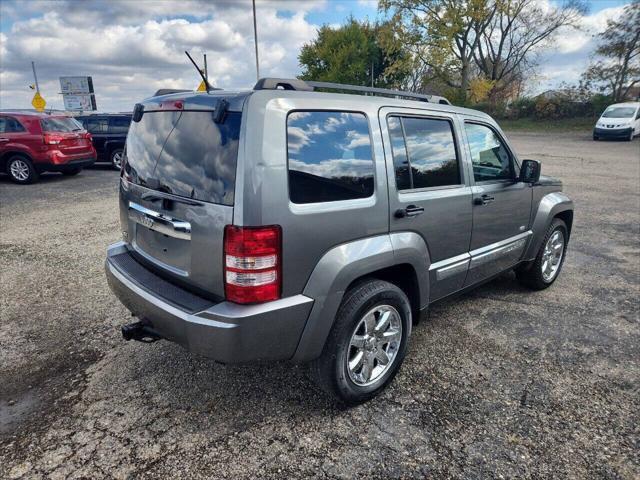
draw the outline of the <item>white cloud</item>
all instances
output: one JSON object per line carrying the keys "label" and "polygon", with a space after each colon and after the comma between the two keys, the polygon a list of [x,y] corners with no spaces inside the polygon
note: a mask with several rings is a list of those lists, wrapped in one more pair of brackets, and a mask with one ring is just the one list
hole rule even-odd
{"label": "white cloud", "polygon": [[611,19],[617,19],[622,13],[624,7],[612,7],[600,11],[594,14],[583,17],[579,30],[566,28],[562,29],[554,42],[554,49],[560,53],[571,53],[579,51],[587,47],[595,35],[606,29],[607,21]]}
{"label": "white cloud", "polygon": [[[207,52],[210,79],[214,85],[226,88],[249,88],[255,81],[253,27],[250,1],[233,1],[209,2],[198,0],[176,2],[158,1],[114,1],[108,2],[97,1],[89,2],[62,1],[58,2],[1,2],[0,14],[11,27],[0,33],[0,108],[29,108],[33,93],[27,86],[33,82],[30,61],[36,62],[41,90],[50,108],[62,108],[58,77],[65,75],[89,75],[93,77],[98,108],[107,111],[130,110],[135,102],[151,95],[157,88],[195,88],[199,83],[199,77],[183,52],[188,49],[198,62],[202,61],[202,52]],[[294,76],[299,73],[297,58],[300,47],[315,37],[317,27],[306,20],[309,10],[324,8],[327,1],[295,2],[258,0],[257,8],[261,76]]]}
{"label": "white cloud", "polygon": [[579,30],[566,28],[561,30],[554,40],[552,51],[542,56],[541,61],[539,75],[542,81],[538,82],[536,88],[533,89],[533,93],[539,93],[547,89],[557,87],[561,82],[576,83],[589,64],[590,57],[597,45],[596,35],[606,29],[607,21],[611,19],[618,19],[623,12],[624,6],[605,8],[593,14],[583,16]]}

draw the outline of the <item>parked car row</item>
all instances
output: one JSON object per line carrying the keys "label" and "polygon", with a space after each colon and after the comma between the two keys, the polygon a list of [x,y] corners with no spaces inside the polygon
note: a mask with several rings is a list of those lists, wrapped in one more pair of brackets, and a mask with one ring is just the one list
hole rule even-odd
{"label": "parked car row", "polygon": [[115,169],[120,170],[127,133],[131,122],[132,114],[123,113],[119,114],[92,114],[75,117],[91,135],[93,140],[93,145],[97,152],[97,162],[110,163]]}
{"label": "parked car row", "polygon": [[125,142],[131,118],[131,114],[94,114],[79,116],[75,118],[60,114],[49,114],[19,111],[1,111],[0,116],[0,171],[5,171],[15,183],[26,184],[36,182],[42,172],[60,172],[65,175],[76,175],[84,168],[92,165],[97,162],[105,162],[120,170]]}
{"label": "parked car row", "polygon": [[62,115],[49,115],[21,112],[0,112],[0,166],[15,183],[26,184],[36,182],[41,172],[60,172],[66,175],[76,175],[83,168],[94,164],[97,154],[91,140],[91,135],[73,118]]}

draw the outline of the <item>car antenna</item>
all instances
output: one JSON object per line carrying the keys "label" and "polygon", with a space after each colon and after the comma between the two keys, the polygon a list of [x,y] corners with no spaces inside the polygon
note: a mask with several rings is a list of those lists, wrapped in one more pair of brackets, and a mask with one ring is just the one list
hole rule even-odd
{"label": "car antenna", "polygon": [[202,79],[205,85],[207,93],[209,93],[209,90],[212,88],[209,83],[206,77],[188,52],[189,51],[185,51],[185,53],[198,72]]}

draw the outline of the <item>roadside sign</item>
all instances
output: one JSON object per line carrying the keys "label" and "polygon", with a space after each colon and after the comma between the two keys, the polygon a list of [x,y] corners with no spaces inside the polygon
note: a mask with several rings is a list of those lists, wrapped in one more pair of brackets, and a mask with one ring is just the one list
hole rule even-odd
{"label": "roadside sign", "polygon": [[92,78],[91,76],[67,76],[59,78],[65,109],[75,111],[89,111],[97,109],[96,104]]}
{"label": "roadside sign", "polygon": [[33,98],[31,103],[34,108],[38,111],[43,112],[46,106],[46,102],[39,92],[36,92]]}
{"label": "roadside sign", "polygon": [[95,99],[94,95],[90,94],[64,94],[63,98],[65,110],[76,111],[87,111],[96,110]]}
{"label": "roadside sign", "polygon": [[200,85],[198,86],[197,91],[204,92],[206,92],[207,91],[206,86],[204,81],[201,81]]}
{"label": "roadside sign", "polygon": [[64,94],[89,94],[94,93],[92,79],[92,77],[86,76],[67,76],[65,77],[60,77],[61,92],[64,96]]}

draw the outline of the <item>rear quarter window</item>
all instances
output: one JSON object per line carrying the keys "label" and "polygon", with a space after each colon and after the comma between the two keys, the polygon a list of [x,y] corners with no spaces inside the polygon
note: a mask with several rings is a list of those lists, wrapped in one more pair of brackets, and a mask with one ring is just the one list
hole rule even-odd
{"label": "rear quarter window", "polygon": [[287,142],[289,193],[290,199],[293,203],[301,204],[347,200],[371,197],[374,192],[374,165],[368,121],[364,113],[335,111],[294,111],[287,116]]}

